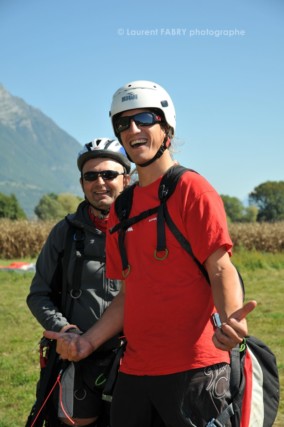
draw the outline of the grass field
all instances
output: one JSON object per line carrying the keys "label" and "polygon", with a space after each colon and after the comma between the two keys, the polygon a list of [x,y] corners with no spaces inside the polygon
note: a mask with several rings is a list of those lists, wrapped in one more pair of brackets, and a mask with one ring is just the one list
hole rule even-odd
{"label": "grass field", "polygon": [[[38,355],[38,343],[42,334],[42,330],[30,313],[25,302],[32,276],[32,273],[24,273],[0,271],[0,324],[1,332],[0,359],[0,369],[1,373],[0,382],[0,427],[23,427],[30,409],[34,401],[35,393],[35,387],[39,372]],[[277,358],[281,383],[281,395],[283,395],[284,387],[284,317],[283,302],[284,280],[284,253],[272,254],[262,254],[258,252],[243,251],[235,254],[234,261],[241,271],[246,285],[246,300],[253,299],[258,300],[258,307],[249,317],[249,323],[250,333],[264,341],[273,351]],[[282,399],[274,427],[284,427],[284,403]],[[7,261],[0,261],[0,265],[7,264]]]}

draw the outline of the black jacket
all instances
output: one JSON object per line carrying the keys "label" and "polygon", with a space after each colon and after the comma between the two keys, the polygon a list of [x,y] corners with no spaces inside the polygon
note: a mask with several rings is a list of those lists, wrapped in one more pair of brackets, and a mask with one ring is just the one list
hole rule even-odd
{"label": "black jacket", "polygon": [[[120,281],[105,279],[105,233],[95,228],[88,215],[88,204],[84,201],[79,206],[75,214],[70,215],[65,219],[56,224],[50,233],[43,247],[36,264],[36,272],[32,282],[27,300],[28,307],[44,329],[58,331],[68,323],[77,325],[82,332],[86,331],[99,319],[112,300],[120,290]],[[79,287],[82,292],[79,298],[73,299],[70,295],[70,286],[74,285],[73,281],[76,256],[76,250],[73,238],[67,238],[71,223],[72,234],[78,228],[84,231],[84,259]],[[53,288],[61,288],[63,275],[67,280],[67,291],[65,291],[65,309],[60,307],[61,303],[56,302],[53,296]],[[63,263],[65,271],[58,277],[58,268],[62,260],[62,256],[66,249],[65,245],[72,245],[68,252],[70,255],[68,261]],[[67,320],[63,311],[70,313]]]}

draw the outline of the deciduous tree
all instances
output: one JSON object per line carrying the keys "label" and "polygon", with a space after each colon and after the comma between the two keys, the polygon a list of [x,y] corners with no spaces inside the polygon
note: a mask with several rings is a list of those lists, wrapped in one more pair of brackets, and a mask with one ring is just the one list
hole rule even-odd
{"label": "deciduous tree", "polygon": [[284,220],[284,181],[267,181],[254,188],[254,191],[249,194],[249,202],[255,204],[259,209],[257,217],[257,221],[266,221],[271,222]]}
{"label": "deciduous tree", "polygon": [[2,193],[0,193],[0,218],[6,218],[14,220],[21,219],[26,219],[26,215],[25,213],[19,204],[17,199],[15,195],[14,194],[8,195],[6,195]]}
{"label": "deciduous tree", "polygon": [[241,222],[244,214],[244,207],[241,201],[236,197],[234,197],[226,195],[221,195],[221,197],[223,201],[225,210],[229,221],[234,222]]}
{"label": "deciduous tree", "polygon": [[58,195],[50,193],[43,196],[40,200],[34,211],[38,218],[42,220],[59,220],[65,217],[69,213],[74,212],[82,199],[79,197],[72,194],[66,193],[62,193]]}

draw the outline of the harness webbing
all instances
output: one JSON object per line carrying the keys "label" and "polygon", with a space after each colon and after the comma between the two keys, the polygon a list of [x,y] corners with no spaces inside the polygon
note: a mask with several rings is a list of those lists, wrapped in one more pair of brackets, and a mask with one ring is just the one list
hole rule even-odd
{"label": "harness webbing", "polygon": [[166,242],[166,238],[165,223],[181,245],[195,261],[201,271],[209,282],[207,271],[194,255],[191,246],[189,242],[175,224],[170,215],[167,206],[167,201],[174,191],[181,175],[187,171],[196,172],[181,166],[177,165],[170,168],[163,177],[159,187],[158,194],[160,201],[160,205],[144,211],[137,215],[129,218],[133,199],[134,188],[136,184],[129,186],[117,199],[115,203],[115,210],[120,222],[111,229],[110,233],[118,232],[118,242],[121,258],[123,275],[126,277],[130,270],[125,245],[125,236],[126,230],[134,224],[150,216],[157,212],[157,239],[156,248],[154,255],[157,260],[162,260],[166,258],[168,253]]}
{"label": "harness webbing", "polygon": [[[74,242],[76,255],[75,262],[72,279],[71,283],[68,283],[64,293],[67,297],[67,291],[73,300],[79,298],[81,294],[81,290],[82,274],[83,269],[84,261],[91,260],[96,260],[102,263],[105,263],[105,254],[99,255],[87,255],[85,252],[85,238],[86,236],[85,229],[93,232],[93,229],[85,225],[75,223],[70,221],[67,215],[65,219],[69,225],[69,229],[71,234],[71,242],[69,236],[69,244],[71,248],[73,242]],[[68,309],[69,314],[72,311],[70,306]],[[66,272],[68,271],[67,266],[63,271]],[[70,253],[69,258],[70,260]]]}
{"label": "harness webbing", "polygon": [[178,229],[176,225],[173,221],[168,211],[166,204],[164,206],[164,213],[166,222],[170,229],[173,234],[179,242],[183,248],[184,248],[193,259],[208,282],[209,284],[209,277],[206,269],[205,268],[195,256],[192,250],[192,248],[189,242],[179,229]]}
{"label": "harness webbing", "polygon": [[[119,231],[118,238],[118,243],[120,251],[122,262],[122,267],[123,271],[127,270],[129,265],[128,262],[127,254],[124,242],[125,240],[125,234],[126,230],[134,224],[150,216],[158,211],[159,206],[158,206],[154,208],[143,212],[135,217],[129,218],[124,219],[110,230],[111,233],[114,233],[115,231]],[[129,189],[134,190],[134,187],[129,187]]]}

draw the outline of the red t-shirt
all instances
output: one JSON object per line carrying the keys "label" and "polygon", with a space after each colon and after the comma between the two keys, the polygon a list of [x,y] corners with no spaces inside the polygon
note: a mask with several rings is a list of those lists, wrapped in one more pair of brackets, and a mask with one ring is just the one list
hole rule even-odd
{"label": "red t-shirt", "polygon": [[[154,254],[156,246],[156,214],[153,215],[131,226],[126,232],[125,241],[128,259],[131,270],[125,282],[124,331],[127,341],[127,346],[121,367],[121,372],[137,375],[163,375],[211,365],[222,362],[229,362],[229,353],[217,350],[212,341],[213,327],[210,318],[214,310],[214,306],[210,287],[194,261],[181,246],[168,228],[166,230],[168,257],[163,261],[155,259]],[[202,263],[220,247],[224,247],[230,253],[232,243],[228,232],[225,213],[222,200],[210,184],[201,176],[193,172],[187,172],[180,178],[174,193],[167,202],[169,212],[174,222],[191,243],[193,252],[198,259]],[[132,207],[130,217],[159,204],[158,193],[160,179],[145,187],[135,187]],[[123,279],[120,254],[117,243],[117,233],[107,233],[107,278]],[[108,227],[114,226],[118,221],[112,207]]]}

